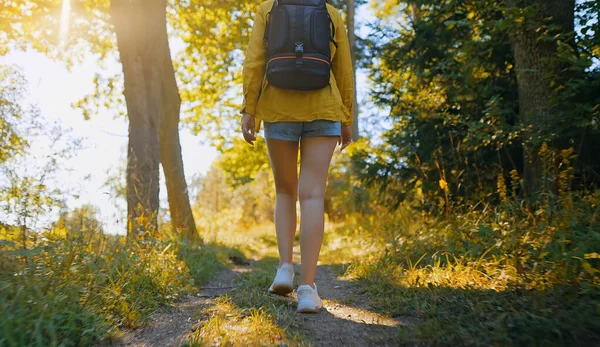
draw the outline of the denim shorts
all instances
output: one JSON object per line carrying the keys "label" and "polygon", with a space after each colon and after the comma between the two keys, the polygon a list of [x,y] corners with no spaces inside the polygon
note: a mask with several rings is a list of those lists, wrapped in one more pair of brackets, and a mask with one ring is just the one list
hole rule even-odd
{"label": "denim shorts", "polygon": [[264,134],[265,138],[269,139],[293,141],[299,141],[300,138],[309,137],[337,137],[341,136],[341,123],[327,120],[317,120],[310,122],[265,122],[264,129]]}

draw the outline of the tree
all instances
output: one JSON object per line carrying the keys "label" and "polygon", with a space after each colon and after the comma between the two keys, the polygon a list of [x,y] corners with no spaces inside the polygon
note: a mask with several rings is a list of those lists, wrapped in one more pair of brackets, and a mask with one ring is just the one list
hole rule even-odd
{"label": "tree", "polygon": [[166,35],[165,10],[166,5],[162,0],[144,4],[140,1],[112,1],[110,13],[117,39],[125,82],[125,95],[129,120],[129,137],[127,171],[128,236],[132,237],[146,233],[154,234],[158,228],[157,214],[159,205],[159,165],[160,161],[159,132],[161,125],[161,103],[162,95],[160,67],[165,56],[161,54],[162,32]]}
{"label": "tree", "polygon": [[111,18],[114,25],[125,81],[125,94],[130,122],[129,135],[129,148],[127,176],[128,230],[140,234],[137,230],[154,232],[157,228],[158,194],[158,164],[162,162],[167,184],[173,227],[189,239],[195,239],[197,234],[187,191],[180,146],[178,125],[181,101],[175,79],[168,41],[166,15],[167,0],[151,2],[114,0],[111,4]]}
{"label": "tree", "polygon": [[222,154],[216,161],[214,165],[218,168],[223,171],[227,178],[227,183],[233,190],[255,180],[258,174],[263,171],[270,170],[269,163],[265,141],[257,141],[254,147],[248,146],[246,142],[240,138],[233,139],[233,144],[223,149]]}
{"label": "tree", "polygon": [[356,36],[355,19],[355,11],[356,7],[355,0],[346,0],[347,2],[346,6],[347,10],[346,14],[347,22],[348,36],[351,52],[353,66],[355,86],[354,91],[355,95],[354,96],[355,100],[354,111],[353,136],[353,141],[358,141],[359,137],[359,122],[358,118],[359,114],[359,107],[357,97],[357,52],[358,49],[357,44]]}
{"label": "tree", "polygon": [[56,179],[58,170],[62,167],[56,164],[61,160],[69,159],[79,147],[81,142],[68,136],[68,132],[59,126],[52,126],[48,124],[42,124],[33,131],[22,134],[25,139],[30,140],[35,139],[36,145],[41,148],[45,148],[46,152],[39,152],[35,153],[26,151],[4,163],[0,163],[0,207],[3,219],[18,227],[23,248],[27,248],[31,240],[35,242],[38,234],[29,232],[45,226],[44,220],[53,210],[64,207],[65,189],[58,186]]}
{"label": "tree", "polygon": [[535,196],[541,189],[542,166],[538,155],[542,142],[551,140],[545,136],[549,133],[548,126],[555,124],[555,119],[559,114],[556,110],[555,85],[563,85],[570,73],[568,69],[557,57],[561,40],[574,46],[575,0],[506,0],[518,22],[523,20],[510,37],[515,59],[518,84],[519,106],[519,112],[523,125],[527,130],[524,136],[524,159],[525,163],[524,172],[525,185],[528,195]]}
{"label": "tree", "polygon": [[516,141],[516,84],[508,35],[497,28],[498,10],[493,1],[460,2],[456,1],[433,2],[424,0],[398,3],[392,0],[378,3],[377,15],[380,19],[369,40],[371,78],[374,82],[373,98],[377,104],[390,110],[391,128],[382,134],[383,144],[379,146],[358,147],[353,150],[356,156],[353,162],[369,181],[383,185],[388,196],[391,190],[397,199],[391,203],[396,204],[420,190],[427,197],[424,201],[429,209],[446,205],[447,197],[481,199],[494,193],[499,166],[506,164],[519,170],[519,150]]}
{"label": "tree", "polygon": [[88,234],[88,235],[97,234],[102,234],[103,232],[102,224],[98,219],[98,209],[92,205],[84,205],[71,211],[63,211],[60,216],[58,221],[55,223],[55,227],[60,227],[64,228],[69,232],[75,235]]}
{"label": "tree", "polygon": [[227,179],[224,171],[213,165],[200,182],[200,189],[196,201],[196,206],[205,214],[214,214],[221,213],[222,211],[231,207],[231,201],[233,197],[233,191],[227,183]]}
{"label": "tree", "polygon": [[[55,42],[58,35],[58,2],[22,0],[2,6],[10,10],[3,12],[10,34],[9,39],[26,47],[31,46],[50,55],[57,56],[62,51],[61,56],[69,61],[77,60],[79,48],[84,46],[106,58],[114,49],[113,28],[117,38],[117,46],[123,68],[126,104],[130,123],[130,139],[128,149],[127,190],[128,200],[128,230],[132,236],[146,232],[154,232],[157,228],[159,162],[162,162],[166,178],[173,227],[189,239],[196,239],[197,235],[187,191],[178,132],[180,101],[168,44],[166,15],[167,1],[153,1],[147,6],[148,2],[134,1],[83,0],[73,3],[73,11],[78,19],[71,21],[72,34],[68,40],[63,37],[63,42]],[[22,30],[16,31],[17,26]]]}
{"label": "tree", "polygon": [[27,142],[23,137],[23,123],[28,123],[33,124],[36,119],[29,119],[31,115],[35,114],[32,109],[28,109],[21,104],[24,94],[25,82],[24,78],[18,71],[11,67],[0,66],[0,137],[2,140],[0,143],[0,164],[4,163],[18,154],[22,154],[27,146]]}
{"label": "tree", "polygon": [[[574,148],[578,159],[570,164],[575,166],[575,183],[587,188],[599,182],[597,153],[600,149],[599,133],[600,95],[596,92],[600,86],[600,70],[597,64],[600,54],[596,17],[600,6],[597,0],[581,2],[575,12],[578,34],[573,34],[573,9],[569,6],[561,10],[551,6],[565,6],[574,2],[512,2],[513,6],[488,0],[464,1],[446,0],[438,2],[423,0],[402,1],[388,0],[377,2],[376,13],[380,20],[374,27],[369,42],[371,77],[375,81],[372,95],[377,104],[390,110],[391,129],[383,134],[381,145],[354,148],[355,162],[369,182],[381,183],[387,192],[394,191],[399,201],[420,194],[426,207],[446,206],[449,201],[482,201],[497,202],[500,198],[498,186],[504,185],[516,195],[523,195],[521,176],[525,176],[530,196],[535,198],[539,190],[539,163],[535,158],[544,141],[553,152]],[[556,191],[556,167],[547,167],[544,185]]]}
{"label": "tree", "polygon": [[128,210],[128,231],[146,227],[139,223],[151,221],[150,230],[157,230],[158,192],[158,165],[161,161],[167,184],[168,197],[173,227],[188,239],[194,240],[198,238],[187,190],[179,137],[179,122],[181,103],[171,56],[167,32],[167,0],[155,1],[149,4],[143,1],[112,0],[110,13],[117,39],[125,81],[125,93],[130,123],[130,135],[127,182]]}

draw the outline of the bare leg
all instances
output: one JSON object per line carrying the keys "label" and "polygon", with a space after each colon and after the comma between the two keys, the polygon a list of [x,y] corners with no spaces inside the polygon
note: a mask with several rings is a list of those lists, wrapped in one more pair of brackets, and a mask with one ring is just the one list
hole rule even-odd
{"label": "bare leg", "polygon": [[308,285],[313,286],[316,269],[324,232],[324,199],[330,162],[339,138],[335,137],[309,137],[301,140],[301,164],[299,188],[299,196],[302,216],[300,230],[301,264],[301,276],[300,285]]}
{"label": "bare leg", "polygon": [[292,263],[293,249],[293,241],[296,230],[297,217],[296,210],[296,206],[298,183],[298,143],[293,141],[267,139],[267,145],[276,188],[275,223],[280,259],[280,265]]}

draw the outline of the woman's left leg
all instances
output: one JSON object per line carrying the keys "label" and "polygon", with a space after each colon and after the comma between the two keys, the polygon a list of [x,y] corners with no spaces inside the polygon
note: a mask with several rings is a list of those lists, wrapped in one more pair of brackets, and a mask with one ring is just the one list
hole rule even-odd
{"label": "woman's left leg", "polygon": [[324,232],[324,199],[329,168],[333,153],[340,137],[307,137],[301,139],[301,165],[298,192],[301,210],[300,240],[301,254],[301,279],[299,284],[313,286],[317,264]]}
{"label": "woman's left leg", "polygon": [[275,226],[280,257],[280,266],[287,264],[292,264],[293,250],[293,244],[297,223],[296,206],[298,183],[298,173],[297,169],[298,157],[298,142],[272,139],[266,139],[270,161],[274,177],[276,194],[275,211]]}

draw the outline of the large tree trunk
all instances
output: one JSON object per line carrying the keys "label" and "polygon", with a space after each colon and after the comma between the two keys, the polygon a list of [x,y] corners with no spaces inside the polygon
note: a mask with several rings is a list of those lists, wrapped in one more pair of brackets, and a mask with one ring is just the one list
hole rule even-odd
{"label": "large tree trunk", "polygon": [[192,213],[184,170],[180,141],[179,130],[180,111],[181,101],[176,81],[168,43],[168,38],[165,30],[164,37],[159,38],[166,54],[163,64],[162,74],[163,98],[163,120],[160,133],[161,149],[161,159],[166,181],[171,220],[174,229],[189,240],[200,241]]}
{"label": "large tree trunk", "polygon": [[[552,80],[561,77],[561,65],[556,61],[557,49],[557,43],[553,41],[545,41],[540,39],[540,35],[545,35],[544,30],[537,31],[544,18],[549,18],[552,24],[558,26],[560,32],[565,33],[574,31],[574,18],[575,0],[508,0],[507,4],[512,8],[523,8],[534,5],[536,9],[536,18],[528,18],[519,31],[510,37],[516,65],[518,85],[520,115],[523,126],[530,129],[524,136],[524,175],[526,195],[533,197],[539,193],[545,183],[541,181],[541,162],[538,154],[541,142],[545,140],[544,136],[548,124],[552,124],[552,117],[556,114],[552,112],[552,97],[553,89],[551,85]],[[538,25],[531,25],[531,22],[541,23]]]}
{"label": "large tree trunk", "polygon": [[130,122],[127,179],[128,221],[128,234],[138,235],[150,231],[154,233],[157,229],[157,221],[159,182],[159,164],[162,160],[165,175],[172,222],[174,228],[189,240],[197,240],[197,234],[188,195],[183,166],[178,126],[181,101],[175,79],[168,41],[166,17],[166,0],[113,0],[111,4],[111,15],[117,38],[125,80],[125,94]]}
{"label": "large tree trunk", "polygon": [[166,0],[148,2],[143,0],[112,0],[111,5],[111,16],[115,31],[124,75],[126,100],[129,122],[129,137],[127,171],[126,175],[128,212],[127,223],[127,234],[130,239],[154,234],[158,228],[157,218],[159,205],[159,172],[160,154],[159,141],[161,86],[161,73],[156,67],[156,58],[160,55],[154,42],[154,37],[164,30],[160,19],[165,17]]}
{"label": "large tree trunk", "polygon": [[351,53],[351,57],[353,65],[354,82],[355,86],[354,91],[354,97],[355,101],[354,108],[353,139],[354,141],[358,141],[359,137],[359,121],[358,117],[359,113],[359,108],[357,96],[357,72],[356,74],[357,66],[357,49],[355,29],[355,8],[356,10],[355,0],[346,0],[347,6],[347,18],[348,34],[349,42]]}

